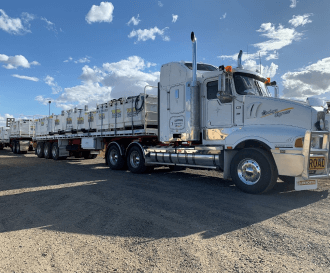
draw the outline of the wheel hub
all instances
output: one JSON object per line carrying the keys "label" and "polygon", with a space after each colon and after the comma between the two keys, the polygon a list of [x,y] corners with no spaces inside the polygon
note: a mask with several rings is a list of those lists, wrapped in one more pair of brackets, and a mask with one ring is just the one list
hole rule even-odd
{"label": "wheel hub", "polygon": [[238,164],[237,171],[238,175],[241,181],[244,183],[248,185],[252,185],[256,184],[259,180],[261,176],[261,169],[259,165],[255,160],[251,159],[244,159]]}
{"label": "wheel hub", "polygon": [[130,155],[130,163],[132,167],[137,168],[139,167],[140,163],[140,156],[138,152],[137,151],[133,151]]}
{"label": "wheel hub", "polygon": [[118,154],[116,150],[112,149],[110,152],[110,162],[112,165],[116,165],[118,161]]}

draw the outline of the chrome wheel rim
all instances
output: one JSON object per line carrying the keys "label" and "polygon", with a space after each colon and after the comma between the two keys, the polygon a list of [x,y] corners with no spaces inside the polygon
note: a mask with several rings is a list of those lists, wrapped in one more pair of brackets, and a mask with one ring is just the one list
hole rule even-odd
{"label": "chrome wheel rim", "polygon": [[45,149],[44,150],[44,154],[46,158],[48,155],[48,150],[47,145]]}
{"label": "chrome wheel rim", "polygon": [[119,156],[117,151],[115,149],[111,149],[109,159],[111,164],[113,165],[117,165]]}
{"label": "chrome wheel rim", "polygon": [[130,155],[130,163],[133,168],[138,168],[140,164],[140,156],[138,152],[137,151],[133,151]]}
{"label": "chrome wheel rim", "polygon": [[257,183],[260,179],[261,175],[261,169],[259,165],[255,160],[251,159],[244,159],[238,164],[237,171],[238,175],[240,179],[244,184],[249,185],[253,185]]}

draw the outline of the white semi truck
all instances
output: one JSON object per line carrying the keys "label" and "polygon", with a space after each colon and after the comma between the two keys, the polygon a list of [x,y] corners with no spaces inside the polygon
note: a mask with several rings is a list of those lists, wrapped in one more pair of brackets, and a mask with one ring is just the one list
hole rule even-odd
{"label": "white semi truck", "polygon": [[[196,62],[196,38],[192,32],[193,62],[171,62],[162,66],[158,87],[158,96],[149,96],[145,93],[135,97],[121,98],[98,106],[96,111],[79,110],[75,109],[57,116],[48,117],[53,124],[45,130],[39,129],[34,138],[37,146],[36,152],[39,157],[58,159],[73,155],[88,158],[96,154],[102,149],[106,149],[106,162],[112,170],[128,168],[132,173],[142,173],[156,166],[168,166],[173,169],[185,167],[211,169],[222,171],[224,179],[232,179],[238,188],[247,193],[263,193],[273,188],[279,175],[282,180],[294,182],[296,190],[317,189],[317,179],[329,177],[329,115],[327,109],[321,100],[309,99],[305,102],[301,102],[278,98],[277,84],[264,77],[260,73],[243,69],[241,62],[241,51],[238,58],[238,68],[216,66]],[[273,98],[268,89],[269,85],[275,87],[275,95]]]}
{"label": "white semi truck", "polygon": [[33,149],[34,124],[33,118],[25,118],[27,117],[15,120],[15,118],[7,118],[6,127],[0,127],[0,149],[3,149],[5,147],[11,147],[14,153],[24,153],[28,151]]}

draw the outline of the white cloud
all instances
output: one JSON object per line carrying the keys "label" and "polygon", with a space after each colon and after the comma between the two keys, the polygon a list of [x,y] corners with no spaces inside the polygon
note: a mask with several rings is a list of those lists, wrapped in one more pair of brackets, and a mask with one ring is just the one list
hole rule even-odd
{"label": "white cloud", "polygon": [[298,40],[301,38],[302,34],[298,32],[293,28],[284,28],[281,24],[277,29],[273,24],[269,23],[263,23],[258,31],[264,33],[261,35],[268,38],[271,39],[266,41],[259,43],[253,45],[258,48],[262,51],[271,51],[278,50],[286,46],[290,45],[293,41]]}
{"label": "white cloud", "polygon": [[275,52],[269,54],[266,58],[267,61],[274,59],[278,59],[279,55],[277,51],[273,51]]}
{"label": "white cloud", "polygon": [[269,77],[271,78],[275,76],[278,68],[278,65],[277,65],[272,62],[270,66],[265,66],[261,65],[261,72],[260,69],[260,64],[259,64],[254,60],[248,60],[243,63],[244,68],[248,70],[254,71],[258,70],[264,77]]}
{"label": "white cloud", "polygon": [[[59,107],[65,109],[69,109],[77,105],[81,107],[84,105],[89,105],[89,107],[95,107],[97,103],[103,103],[113,98],[126,97],[124,96],[136,95],[143,92],[145,84],[156,85],[159,80],[159,72],[146,72],[145,70],[156,65],[155,63],[145,61],[140,57],[136,56],[132,56],[127,59],[112,63],[105,63],[100,67],[90,67],[86,64],[82,69],[82,73],[80,77],[82,83],[76,86],[65,88],[58,98],[52,100]],[[37,96],[35,99],[41,103],[47,104],[48,99],[43,96]],[[149,95],[151,93],[156,94],[156,90],[152,92],[148,91]]]}
{"label": "white cloud", "polygon": [[112,22],[113,18],[113,14],[114,8],[113,4],[110,2],[101,2],[99,6],[93,5],[92,7],[86,16],[85,19],[89,24],[97,22]]}
{"label": "white cloud", "polygon": [[72,57],[69,57],[67,60],[63,61],[63,62],[67,63],[72,61],[73,62],[77,64],[78,63],[89,63],[90,61],[90,57],[88,56],[85,57],[75,60],[74,61]]}
{"label": "white cloud", "polygon": [[[23,22],[26,26],[26,29],[29,29],[31,25],[30,26],[30,21],[32,21],[36,19],[36,16],[32,14],[26,13],[28,12],[23,12],[21,16]],[[30,32],[29,30],[28,32]]]}
{"label": "white cloud", "polygon": [[178,15],[176,15],[172,14],[172,22],[175,23],[177,21],[178,17]]}
{"label": "white cloud", "polygon": [[139,18],[139,13],[135,19],[134,15],[129,21],[127,24],[128,26],[132,23],[134,25],[138,25],[139,24],[141,20]]}
{"label": "white cloud", "polygon": [[303,15],[299,15],[297,16],[293,15],[293,18],[288,22],[291,24],[295,27],[296,27],[307,24],[307,23],[311,23],[313,21],[308,18],[313,14],[305,14]]}
{"label": "white cloud", "polygon": [[27,59],[23,56],[22,55],[8,56],[4,54],[0,54],[0,62],[2,62],[6,64],[7,65],[3,65],[4,68],[9,69],[17,69],[18,67],[29,68],[32,66],[30,65],[41,65],[36,61],[32,61],[34,62],[29,63]]}
{"label": "white cloud", "polygon": [[54,78],[48,75],[44,78],[44,82],[52,88],[52,94],[57,94],[61,92],[62,90],[63,89],[59,86],[58,86],[57,82],[55,82]]}
{"label": "white cloud", "polygon": [[71,58],[70,56],[68,59],[63,62],[69,62],[73,60],[72,56]]}
{"label": "white cloud", "polygon": [[39,80],[38,78],[34,77],[25,76],[16,74],[14,74],[11,76],[21,79],[29,80],[31,81],[38,82]]}
{"label": "white cloud", "polygon": [[[265,52],[259,52],[246,54],[248,53],[244,52],[243,53],[241,60],[242,58],[242,61],[253,60],[259,59],[259,55],[261,58],[266,56],[268,54]],[[232,55],[223,55],[217,57],[219,58],[226,59],[230,59],[234,61],[237,61],[239,53],[236,53]],[[273,55],[277,54],[275,50],[271,55]],[[273,59],[275,58],[270,58]]]}
{"label": "white cloud", "polygon": [[3,116],[0,115],[0,127],[6,127],[6,122],[7,118],[14,118],[14,116],[9,114],[6,114]]}
{"label": "white cloud", "polygon": [[305,67],[296,72],[287,72],[282,76],[284,89],[283,94],[284,97],[297,98],[305,98],[309,96],[318,95],[330,94],[330,57],[322,59],[315,63]]}
{"label": "white cloud", "polygon": [[220,18],[221,20],[226,18],[226,15],[228,14],[224,13]]}
{"label": "white cloud", "polygon": [[46,22],[46,28],[51,31],[53,31],[57,36],[58,32],[54,23],[50,21],[43,17],[40,18],[40,19]]}
{"label": "white cloud", "polygon": [[76,63],[89,63],[90,61],[88,56],[86,56],[86,57],[78,59],[79,60],[73,61]]}
{"label": "white cloud", "polygon": [[155,40],[157,34],[161,36],[164,41],[168,41],[171,39],[163,33],[169,28],[167,27],[161,30],[156,27],[148,29],[142,29],[134,30],[127,36],[130,38],[137,36],[137,42],[142,41],[146,41],[150,39],[153,40]]}
{"label": "white cloud", "polygon": [[297,4],[297,0],[290,0],[291,2],[290,8],[295,8]]}
{"label": "white cloud", "polygon": [[20,18],[12,18],[7,15],[4,10],[0,9],[0,28],[7,32],[11,34],[22,34],[26,32],[29,32],[29,30],[24,27]]}
{"label": "white cloud", "polygon": [[163,7],[163,3],[160,1],[158,1],[158,5],[159,7]]}
{"label": "white cloud", "polygon": [[92,68],[91,68],[87,65],[85,65],[82,69],[83,72],[82,73],[80,77],[84,82],[102,82],[102,81],[106,75],[106,73],[101,69],[95,66]]}

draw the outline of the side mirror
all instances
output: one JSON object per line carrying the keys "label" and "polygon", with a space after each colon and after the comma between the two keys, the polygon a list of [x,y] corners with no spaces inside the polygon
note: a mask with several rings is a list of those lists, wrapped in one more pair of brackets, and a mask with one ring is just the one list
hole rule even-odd
{"label": "side mirror", "polygon": [[228,103],[232,102],[233,98],[233,96],[232,95],[227,93],[226,90],[226,75],[224,71],[220,76],[219,74],[218,83],[218,88],[217,97],[220,101],[222,103]]}
{"label": "side mirror", "polygon": [[229,103],[233,101],[233,96],[224,92],[220,91],[217,94],[217,98],[219,99],[221,103]]}
{"label": "side mirror", "polygon": [[225,92],[225,86],[226,76],[224,71],[220,76],[219,74],[218,83],[218,91],[221,92]]}

